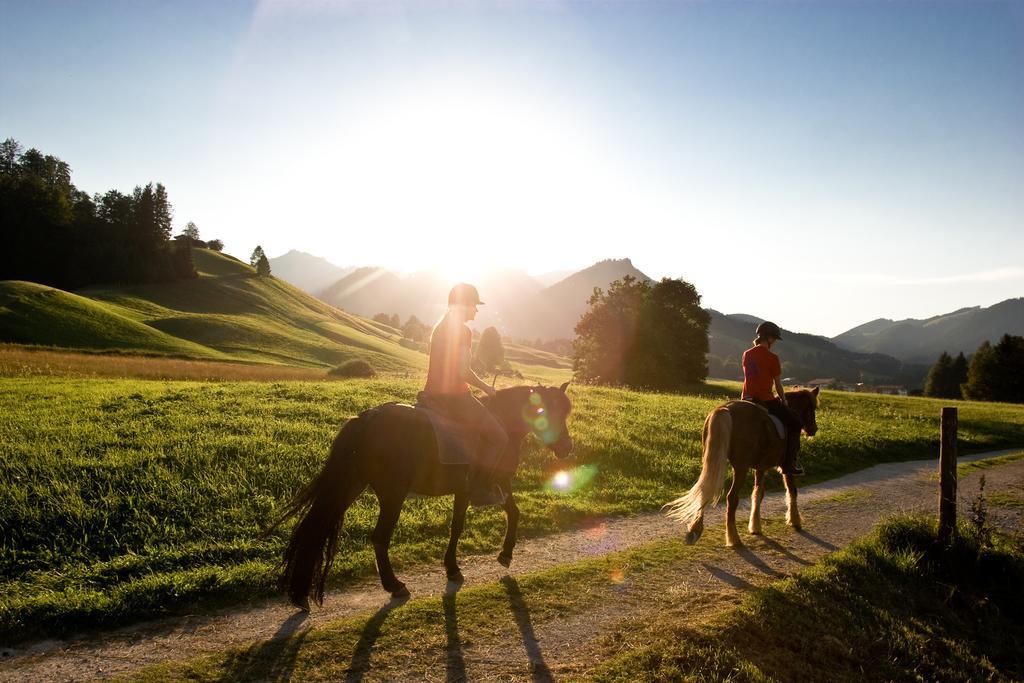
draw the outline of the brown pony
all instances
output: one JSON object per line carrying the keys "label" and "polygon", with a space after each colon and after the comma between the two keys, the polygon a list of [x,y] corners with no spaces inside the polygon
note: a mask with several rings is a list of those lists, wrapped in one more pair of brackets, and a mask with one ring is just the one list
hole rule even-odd
{"label": "brown pony", "polygon": [[[741,546],[735,519],[740,490],[749,467],[754,470],[754,484],[749,529],[752,534],[761,535],[760,505],[764,494],[764,476],[766,469],[780,468],[785,450],[785,439],[779,438],[764,409],[748,401],[731,401],[714,409],[706,418],[702,432],[703,464],[699,479],[687,494],[663,506],[669,516],[688,525],[687,544],[696,543],[703,531],[703,517],[705,508],[719,499],[723,490],[726,460],[733,466],[733,479],[727,497],[726,546]],[[817,432],[816,415],[818,389],[786,391],[787,404],[801,419],[804,432],[811,437]],[[797,506],[797,493],[794,476],[783,475],[788,500],[787,523],[797,529],[802,526]]]}

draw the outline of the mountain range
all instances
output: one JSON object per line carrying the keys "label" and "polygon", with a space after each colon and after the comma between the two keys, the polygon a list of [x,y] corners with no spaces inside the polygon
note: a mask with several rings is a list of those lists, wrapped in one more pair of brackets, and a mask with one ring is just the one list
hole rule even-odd
{"label": "mountain range", "polygon": [[925,319],[908,319],[897,321],[881,318],[853,328],[832,339],[842,348],[855,351],[884,353],[910,362],[933,363],[944,350],[954,356],[960,352],[970,356],[984,340],[995,342],[1004,334],[1024,335],[1024,298],[1012,298],[987,307],[970,307]]}
{"label": "mountain range", "polygon": [[[784,373],[803,381],[824,377],[880,384],[922,385],[928,368],[942,351],[972,353],[983,340],[995,341],[1004,333],[1024,334],[1024,299],[1017,298],[988,307],[967,308],[925,320],[876,320],[832,337],[786,331],[785,347],[779,347],[785,359]],[[626,275],[651,280],[628,259],[607,259],[548,284],[515,269],[495,270],[476,283],[488,305],[483,306],[477,319],[479,328],[494,325],[505,338],[549,340],[574,337],[573,329],[595,287],[603,288]],[[447,291],[453,283],[438,272],[427,271],[403,277],[382,268],[359,268],[313,294],[342,309],[367,317],[379,313],[397,313],[404,320],[413,315],[429,325],[444,314]],[[739,376],[738,360],[761,318],[744,313],[725,314],[709,309],[712,319],[709,335],[709,364],[713,376],[735,378]]]}
{"label": "mountain range", "polygon": [[[604,287],[627,274],[640,279],[651,279],[633,266],[629,259],[602,261],[547,286],[520,270],[508,268],[491,270],[476,283],[486,303],[479,311],[477,327],[495,326],[504,337],[547,340],[573,337],[576,321],[587,309],[587,302],[595,287]],[[424,271],[403,277],[381,267],[357,268],[321,291],[312,292],[325,302],[356,314],[371,317],[377,313],[398,314],[403,321],[412,316],[431,325],[445,313],[448,292],[454,281],[435,271]]]}

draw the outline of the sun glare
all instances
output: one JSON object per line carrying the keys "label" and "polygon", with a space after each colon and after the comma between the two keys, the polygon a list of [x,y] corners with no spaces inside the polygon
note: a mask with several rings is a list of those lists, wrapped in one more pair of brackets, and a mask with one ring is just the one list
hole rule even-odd
{"label": "sun glare", "polygon": [[[386,265],[405,271],[436,269],[455,280],[472,280],[492,266],[512,264],[539,269],[558,267],[568,226],[596,223],[589,215],[601,204],[608,205],[622,188],[609,171],[615,165],[601,158],[596,135],[587,135],[584,116],[509,93],[496,93],[474,83],[430,83],[388,99],[364,103],[354,115],[341,118],[314,159],[305,158],[301,176],[326,184],[324,197],[344,193],[336,208],[346,225],[363,227],[373,241],[394,240]],[[341,230],[332,246],[337,254],[352,250],[352,240],[368,238]],[[322,205],[309,207],[323,218]],[[604,220],[616,220],[602,209]]]}

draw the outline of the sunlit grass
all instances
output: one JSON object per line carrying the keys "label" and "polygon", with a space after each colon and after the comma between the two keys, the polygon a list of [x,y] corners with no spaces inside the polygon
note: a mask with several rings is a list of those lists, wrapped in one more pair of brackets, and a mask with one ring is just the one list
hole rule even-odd
{"label": "sunlit grass", "polygon": [[[387,400],[414,400],[421,378],[335,382],[211,383],[30,377],[0,379],[0,542],[0,639],[116,622],[208,604],[239,601],[270,591],[286,531],[262,541],[257,536],[278,507],[320,470],[331,440],[345,417]],[[523,514],[522,534],[537,535],[577,526],[595,517],[655,510],[694,482],[700,467],[700,428],[706,413],[736,389],[732,384],[710,384],[695,388],[704,395],[670,395],[583,386],[569,388],[575,407],[570,423],[577,450],[569,461],[559,461],[530,441],[515,485]],[[939,400],[828,393],[822,399],[819,436],[804,443],[804,462],[810,482],[881,461],[935,456],[938,444]],[[399,572],[417,562],[437,562],[444,550],[451,500],[445,498],[409,500],[395,536],[394,559]],[[960,417],[962,452],[1024,444],[1024,406],[962,403]],[[373,573],[373,559],[366,539],[376,517],[376,501],[366,493],[349,513],[334,573],[336,583]],[[461,549],[466,552],[494,552],[504,531],[504,517],[494,509],[472,512]],[[556,471],[583,472],[590,478],[584,485],[556,488],[549,485]]]}

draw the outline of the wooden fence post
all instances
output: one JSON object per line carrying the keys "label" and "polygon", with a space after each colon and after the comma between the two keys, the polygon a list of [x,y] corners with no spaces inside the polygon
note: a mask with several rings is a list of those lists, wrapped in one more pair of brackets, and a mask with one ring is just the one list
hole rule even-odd
{"label": "wooden fence post", "polygon": [[939,465],[940,483],[938,537],[940,542],[947,543],[956,529],[957,475],[957,425],[958,419],[956,407],[942,407],[941,420]]}

